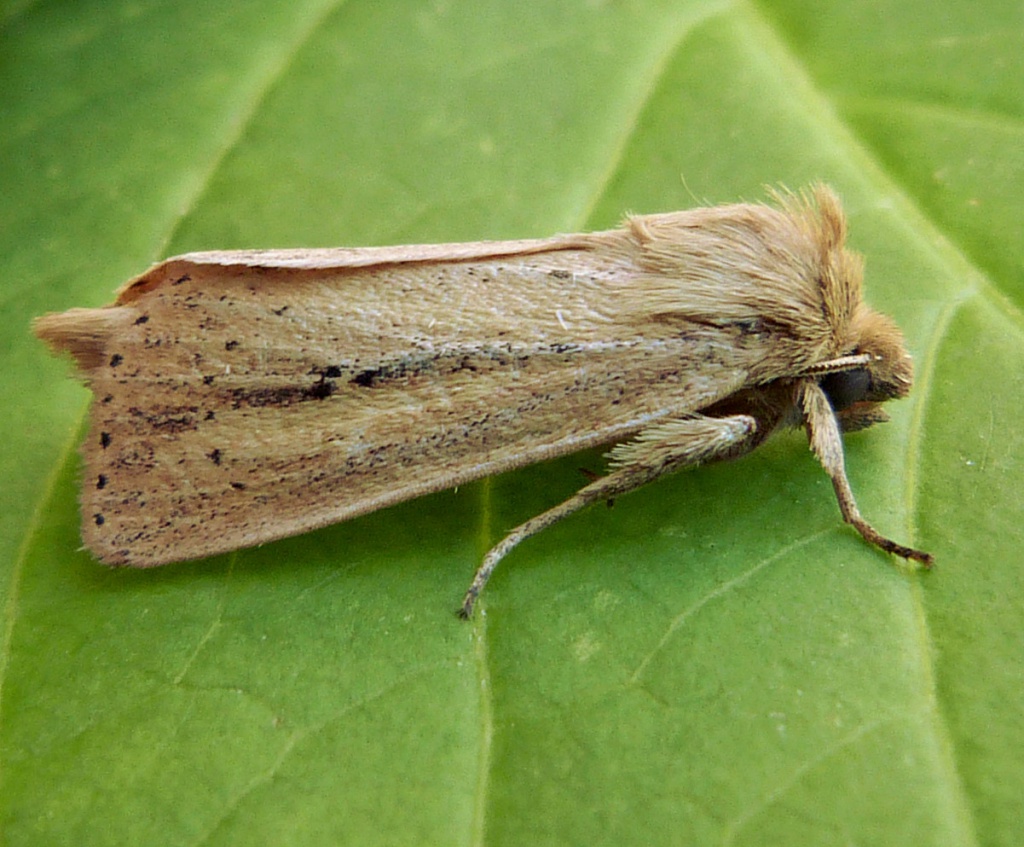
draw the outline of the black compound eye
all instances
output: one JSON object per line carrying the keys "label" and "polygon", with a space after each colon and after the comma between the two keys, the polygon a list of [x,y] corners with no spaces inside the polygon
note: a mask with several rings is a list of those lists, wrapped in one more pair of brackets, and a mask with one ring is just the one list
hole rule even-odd
{"label": "black compound eye", "polygon": [[856,403],[866,399],[871,387],[871,378],[867,368],[858,368],[852,370],[832,373],[824,376],[819,383],[835,411],[842,411],[849,408]]}

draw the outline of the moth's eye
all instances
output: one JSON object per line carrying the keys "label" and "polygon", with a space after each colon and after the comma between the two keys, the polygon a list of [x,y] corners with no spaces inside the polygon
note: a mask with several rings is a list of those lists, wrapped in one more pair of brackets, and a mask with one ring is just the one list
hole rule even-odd
{"label": "moth's eye", "polygon": [[865,400],[871,388],[871,376],[866,368],[858,368],[853,370],[831,373],[824,376],[819,383],[829,400],[834,410],[841,411],[849,408],[856,403]]}

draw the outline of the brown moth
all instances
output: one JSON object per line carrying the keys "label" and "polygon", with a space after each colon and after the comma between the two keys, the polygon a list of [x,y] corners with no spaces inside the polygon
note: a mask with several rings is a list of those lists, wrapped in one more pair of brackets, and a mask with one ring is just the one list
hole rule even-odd
{"label": "brown moth", "polygon": [[41,316],[34,331],[55,349],[72,353],[93,394],[81,500],[84,544],[106,564],[150,567],[261,544],[572,451],[612,442],[610,470],[564,502],[514,529],[486,555],[460,607],[465,617],[500,559],[525,538],[595,501],[611,499],[679,468],[745,455],[782,425],[804,425],[813,451],[832,480],[842,515],[866,540],[888,552],[929,565],[932,556],[887,539],[861,517],[845,473],[841,435],[887,419],[879,404],[909,393],[913,367],[896,324],[862,302],[862,261],[845,247],[846,219],[832,190],[818,185],[808,193],[778,195],[774,206],[742,204],[629,217],[620,229],[531,240],[365,248],[191,253],[166,260],[124,285],[113,305]]}

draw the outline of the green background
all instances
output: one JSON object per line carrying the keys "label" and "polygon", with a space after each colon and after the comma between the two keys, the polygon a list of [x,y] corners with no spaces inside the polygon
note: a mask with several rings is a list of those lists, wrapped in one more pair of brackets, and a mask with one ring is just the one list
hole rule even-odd
{"label": "green background", "polygon": [[[1024,841],[1024,672],[1020,505],[1024,352],[1024,8],[1017,0],[692,2],[435,0],[429,2],[22,0],[0,10],[0,249],[3,508],[0,512],[0,829],[7,844],[431,844],[1016,845]],[[107,303],[116,285],[166,255],[193,249],[376,244],[527,237],[613,225],[621,214],[763,197],[764,184],[800,185],[827,179],[845,198],[854,246],[867,256],[869,300],[899,321],[918,362],[918,386],[888,425],[848,439],[847,464],[863,512],[885,532],[936,554],[934,574],[908,574],[842,526],[828,481],[795,431],[743,461],[674,476],[606,508],[593,508],[521,546],[496,575],[472,624],[452,615],[480,555],[506,529],[572,492],[598,453],[565,458],[245,553],[148,572],[109,571],[77,549],[76,454],[89,394],[28,332],[30,318],[45,311]]]}

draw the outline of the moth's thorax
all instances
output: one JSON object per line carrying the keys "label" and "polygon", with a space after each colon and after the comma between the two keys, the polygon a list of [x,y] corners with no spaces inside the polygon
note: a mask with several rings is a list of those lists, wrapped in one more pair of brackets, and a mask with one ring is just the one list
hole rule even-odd
{"label": "moth's thorax", "polygon": [[760,444],[779,428],[798,425],[801,419],[798,397],[800,379],[781,378],[765,384],[740,390],[710,406],[705,413],[710,416],[723,417],[738,415],[748,415],[757,421],[757,434],[750,446],[750,450]]}

